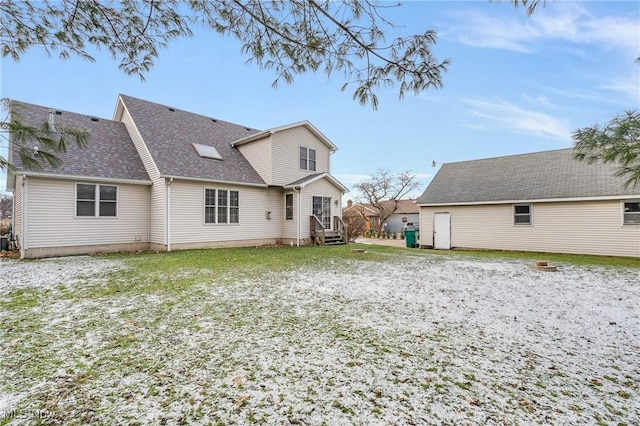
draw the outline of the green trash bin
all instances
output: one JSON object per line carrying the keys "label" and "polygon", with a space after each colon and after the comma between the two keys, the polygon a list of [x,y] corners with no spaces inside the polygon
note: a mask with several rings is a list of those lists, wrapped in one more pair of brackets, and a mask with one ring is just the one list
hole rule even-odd
{"label": "green trash bin", "polygon": [[408,229],[404,231],[406,246],[408,248],[415,248],[416,246],[416,233],[417,231],[413,229]]}
{"label": "green trash bin", "polygon": [[369,238],[373,238],[374,237],[375,229],[373,228],[371,228],[367,231],[369,231]]}

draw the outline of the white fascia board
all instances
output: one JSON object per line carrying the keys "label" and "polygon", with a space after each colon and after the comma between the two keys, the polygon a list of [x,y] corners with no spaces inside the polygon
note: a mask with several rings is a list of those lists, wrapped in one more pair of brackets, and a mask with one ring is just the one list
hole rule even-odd
{"label": "white fascia board", "polygon": [[161,174],[159,177],[161,178],[179,180],[192,182],[196,182],[209,183],[231,185],[253,187],[266,188],[269,186],[266,184],[252,183],[240,182],[226,181],[213,179],[209,179],[189,177],[178,176],[168,175]]}
{"label": "white fascia board", "polygon": [[116,183],[121,183],[139,185],[152,185],[152,181],[148,180],[127,179],[121,178],[111,178],[95,176],[75,175],[67,175],[47,173],[41,173],[30,171],[20,171],[18,174],[30,177],[65,180],[73,180],[94,181]]}
{"label": "white fascia board", "polygon": [[269,137],[272,135],[272,131],[266,130],[268,131],[263,131],[246,137],[233,142],[229,145],[232,147],[236,147],[239,146],[259,140]]}

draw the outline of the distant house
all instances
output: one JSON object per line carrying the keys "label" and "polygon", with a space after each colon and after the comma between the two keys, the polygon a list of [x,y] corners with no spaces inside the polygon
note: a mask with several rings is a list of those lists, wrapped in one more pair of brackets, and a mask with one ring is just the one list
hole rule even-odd
{"label": "distant house", "polygon": [[[415,203],[416,199],[406,199],[397,201],[397,209],[390,217],[385,220],[386,226],[383,227],[384,231],[390,233],[397,233],[403,231],[408,225],[417,228],[419,224],[419,208]],[[374,227],[380,222],[381,215],[379,209],[370,204],[353,203],[348,199],[347,206],[344,210],[344,215],[358,214],[364,217],[366,222],[366,229]],[[393,201],[384,201],[380,204],[385,208],[393,209]]]}
{"label": "distant house", "polygon": [[588,164],[574,160],[572,149],[558,150],[444,164],[417,202],[420,209],[421,246],[441,249],[464,248],[573,253],[640,257],[640,188],[623,188],[623,179],[614,177],[615,165],[598,163]]}
{"label": "distant house", "polygon": [[341,197],[348,189],[330,174],[330,157],[338,148],[309,122],[305,121],[262,131],[120,94],[117,101],[113,121],[14,101],[12,114],[19,114],[25,122],[37,126],[50,119],[56,124],[87,130],[90,134],[89,145],[83,150],[71,145],[61,156],[62,167],[32,171],[24,168],[15,154],[11,160],[17,169],[8,174],[7,190],[14,192],[13,230],[18,237],[23,258],[125,250],[160,250],[236,246],[251,246],[278,243],[302,245],[332,237],[342,239]]}

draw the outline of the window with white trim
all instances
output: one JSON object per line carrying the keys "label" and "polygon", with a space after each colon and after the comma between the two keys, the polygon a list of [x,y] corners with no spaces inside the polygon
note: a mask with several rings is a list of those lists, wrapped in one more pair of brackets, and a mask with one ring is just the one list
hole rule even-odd
{"label": "window with white trim", "polygon": [[293,194],[286,194],[285,197],[285,220],[293,220],[294,212],[293,198]]}
{"label": "window with white trim", "polygon": [[532,225],[531,216],[531,204],[517,204],[513,206],[514,218],[514,225]]}
{"label": "window with white trim", "polygon": [[111,185],[105,185],[76,183],[76,217],[117,217],[117,186]]}
{"label": "window with white trim", "polygon": [[239,223],[239,191],[226,190],[205,188],[204,203],[204,220],[206,224],[229,224]]}
{"label": "window with white trim", "polygon": [[316,171],[316,150],[314,149],[304,147],[300,147],[300,169],[312,171]]}
{"label": "window with white trim", "polygon": [[624,208],[623,216],[624,214],[623,224],[628,225],[640,225],[640,200],[636,200],[632,201],[627,201],[623,202]]}

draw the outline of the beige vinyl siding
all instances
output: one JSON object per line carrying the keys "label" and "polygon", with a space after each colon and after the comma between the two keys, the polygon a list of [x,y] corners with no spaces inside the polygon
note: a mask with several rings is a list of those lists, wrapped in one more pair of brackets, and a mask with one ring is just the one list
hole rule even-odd
{"label": "beige vinyl siding", "polygon": [[125,106],[123,104],[123,111],[121,119],[121,122],[124,123],[145,168],[152,181],[157,179],[160,174],[158,169],[144,141],[133,120]]}
{"label": "beige vinyl siding", "polygon": [[128,111],[124,105],[122,105],[123,110],[121,120],[125,125],[147,172],[151,179],[152,183],[150,194],[150,225],[149,234],[150,242],[159,244],[166,245],[166,183],[164,178],[160,178],[160,173],[150,153]]}
{"label": "beige vinyl siding", "polygon": [[[116,184],[118,188],[117,203],[117,217],[75,217],[76,199],[76,181],[66,180],[48,180],[30,177],[28,179],[27,211],[28,231],[27,240],[29,249],[34,248],[113,244],[143,242],[149,242],[149,186],[142,185]],[[83,183],[101,183],[93,181],[83,181]]]}
{"label": "beige vinyl siding", "polygon": [[272,174],[272,144],[271,137],[266,137],[263,139],[239,146],[238,148],[241,153],[249,162],[265,182],[269,185],[271,184]]}
{"label": "beige vinyl siding", "polygon": [[[310,234],[310,217],[312,214],[312,201],[314,196],[331,198],[331,228],[334,227],[333,216],[341,216],[342,211],[341,202],[342,192],[326,179],[321,179],[301,189],[301,238],[309,238]],[[337,199],[338,201],[338,205],[334,204]]]}
{"label": "beige vinyl siding", "polygon": [[[272,167],[272,185],[285,185],[294,182],[311,174],[326,172],[330,172],[329,167],[330,149],[303,125],[275,133],[272,137],[272,147],[273,151],[272,156],[274,160]],[[316,171],[302,170],[299,168],[300,162],[300,147],[312,148],[316,150]]]}
{"label": "beige vinyl siding", "polygon": [[451,243],[453,247],[552,252],[625,256],[640,256],[640,226],[622,226],[622,206],[619,200],[607,201],[531,203],[532,225],[513,225],[513,204],[442,207],[421,207],[421,245],[433,245],[433,212],[451,212]]}
{"label": "beige vinyl siding", "polygon": [[13,217],[12,215],[13,221],[12,230],[13,234],[18,236],[21,241],[23,239],[22,230],[22,207],[23,203],[22,194],[22,185],[23,179],[21,175],[17,175],[16,178],[14,194],[14,198]]}
{"label": "beige vinyl siding", "polygon": [[[281,190],[276,188],[272,189],[208,183],[189,182],[174,180],[171,186],[171,244],[208,243],[271,239],[281,239],[282,227],[283,203]],[[239,224],[204,224],[204,192],[205,188],[239,191]],[[271,219],[266,218],[266,211],[271,211]]]}
{"label": "beige vinyl siding", "polygon": [[153,181],[150,190],[150,228],[149,230],[150,242],[159,244],[166,245],[166,182],[165,178],[158,178]]}
{"label": "beige vinyl siding", "polygon": [[[298,201],[300,193],[287,190],[281,195],[282,199],[282,214],[280,218],[283,223],[283,238],[288,239],[297,239],[298,211]],[[285,220],[285,194],[292,193],[293,195],[293,220]],[[303,222],[305,227],[308,227],[307,222]]]}

